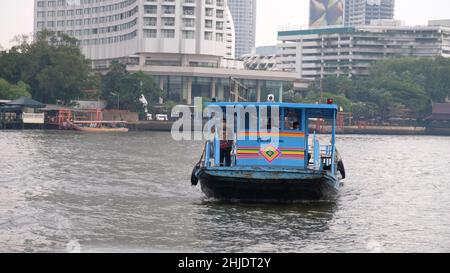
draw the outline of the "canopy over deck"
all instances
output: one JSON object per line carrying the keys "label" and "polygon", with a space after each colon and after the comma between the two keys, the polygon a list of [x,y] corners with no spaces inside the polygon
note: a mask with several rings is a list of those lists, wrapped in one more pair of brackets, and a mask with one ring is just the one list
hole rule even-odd
{"label": "canopy over deck", "polygon": [[240,102],[215,102],[207,104],[207,107],[219,107],[223,108],[228,107],[261,107],[277,107],[282,108],[301,109],[305,109],[308,116],[308,118],[333,118],[335,113],[338,111],[338,106],[334,104],[314,104],[292,103],[266,102],[258,103]]}
{"label": "canopy over deck", "polygon": [[6,103],[6,105],[18,106],[22,107],[35,108],[45,108],[46,105],[39,102],[35,100],[31,99],[27,97],[21,97],[21,98],[14,100],[10,102]]}
{"label": "canopy over deck", "polygon": [[0,106],[0,112],[17,112],[21,111],[21,107],[17,106]]}

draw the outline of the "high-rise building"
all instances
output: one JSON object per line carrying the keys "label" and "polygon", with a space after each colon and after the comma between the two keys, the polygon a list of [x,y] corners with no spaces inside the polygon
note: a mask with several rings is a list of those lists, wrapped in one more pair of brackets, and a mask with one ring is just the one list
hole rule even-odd
{"label": "high-rise building", "polygon": [[296,71],[298,79],[307,79],[312,80],[329,76],[342,76],[347,77],[368,75],[370,63],[381,60],[398,57],[433,57],[440,56],[450,58],[450,27],[440,26],[419,26],[415,27],[405,26],[360,26],[354,27],[325,28],[291,31],[278,31],[278,39],[282,42],[279,46],[277,61],[277,68],[286,71]]}
{"label": "high-rise building", "polygon": [[[221,57],[226,57],[226,39],[232,33],[227,33],[228,17],[227,0],[48,0],[35,0],[35,33],[45,28],[51,30],[64,32],[78,39],[83,53],[91,60],[102,60],[119,58],[142,53],[197,55],[205,55]],[[151,61],[158,62],[158,56],[152,56]]]}
{"label": "high-rise building", "polygon": [[[232,100],[230,78],[245,81],[247,88],[247,99],[253,101],[264,97],[266,92],[277,92],[283,88],[283,82],[291,82],[294,78],[292,73],[244,70],[244,64],[233,59],[235,45],[243,47],[241,43],[234,43],[234,29],[237,21],[241,28],[237,31],[244,42],[249,41],[254,46],[254,19],[249,19],[253,24],[246,35],[242,35],[243,30],[242,24],[250,25],[244,20],[250,12],[255,12],[253,5],[233,22],[228,6],[227,0],[35,0],[35,13],[34,28],[35,34],[45,29],[65,33],[77,39],[83,54],[92,61],[93,69],[106,70],[114,59],[127,64],[127,70],[131,72],[141,71],[152,76],[162,90],[166,93],[165,97],[173,101],[191,104],[194,97],[213,97],[219,100]],[[247,1],[254,5],[254,1]]]}
{"label": "high-rise building", "polygon": [[389,19],[394,19],[395,0],[345,0],[345,26],[369,25],[372,20]]}
{"label": "high-rise building", "polygon": [[251,53],[254,51],[256,40],[256,0],[228,0],[228,5],[234,22],[235,32],[235,57],[239,59],[242,55]]}

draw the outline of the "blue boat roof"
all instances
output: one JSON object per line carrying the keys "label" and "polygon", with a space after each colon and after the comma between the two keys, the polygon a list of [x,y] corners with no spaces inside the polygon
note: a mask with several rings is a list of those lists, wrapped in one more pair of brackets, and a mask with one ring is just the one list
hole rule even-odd
{"label": "blue boat roof", "polygon": [[281,108],[305,109],[308,113],[308,117],[313,118],[333,118],[334,114],[338,111],[338,106],[334,104],[314,104],[292,103],[268,102],[258,102],[260,103],[252,102],[212,102],[207,105],[207,107],[214,106],[221,107],[234,106],[240,106],[245,107],[252,106],[257,107],[264,106],[269,107],[273,106]]}
{"label": "blue boat roof", "polygon": [[250,106],[277,106],[281,108],[307,109],[315,110],[317,112],[323,111],[324,112],[328,112],[332,110],[338,111],[338,106],[335,104],[317,104],[295,103],[273,102],[211,102],[206,106],[216,106],[220,107],[235,106],[241,106],[245,107]]}
{"label": "blue boat roof", "polygon": [[325,110],[338,110],[338,106],[334,104],[314,104],[292,103],[269,102],[257,102],[259,103],[253,102],[213,102],[206,105],[209,106],[217,106],[221,107],[234,106],[241,106],[245,107],[250,106],[277,106],[281,108],[289,108],[302,109]]}

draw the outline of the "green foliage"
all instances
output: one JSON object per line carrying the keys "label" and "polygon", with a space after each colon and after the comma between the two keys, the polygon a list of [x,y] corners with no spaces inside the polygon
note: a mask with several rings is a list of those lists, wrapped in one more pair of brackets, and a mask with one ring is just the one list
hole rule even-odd
{"label": "green foliage", "polygon": [[[339,105],[341,107],[347,112],[351,111],[352,102],[349,99],[342,95],[332,94],[334,93],[323,92],[322,96],[325,101],[329,98],[333,99],[335,104]],[[310,92],[306,98],[302,99],[298,99],[294,102],[308,103],[312,103],[313,104],[317,103],[321,103],[321,98],[320,93],[312,92]]]}
{"label": "green foliage", "polygon": [[86,80],[86,87],[85,85],[86,91],[85,89],[84,95],[85,99],[92,100],[98,100],[101,95],[101,86],[102,78],[100,74],[95,73],[91,73]]}
{"label": "green foliage", "polygon": [[113,62],[110,71],[102,78],[101,87],[101,95],[108,103],[108,108],[117,108],[119,101],[121,109],[126,109],[139,112],[143,111],[142,103],[139,100],[142,94],[144,95],[150,105],[157,103],[160,97],[163,97],[163,92],[156,84],[151,76],[146,75],[142,72],[133,73],[131,74],[126,71],[126,66],[117,62]]}
{"label": "green foliage", "polygon": [[444,102],[446,98],[450,96],[450,59],[440,58],[398,58],[375,62],[370,66],[370,77],[360,77],[350,80],[344,77],[328,77],[322,80],[321,84],[319,79],[310,85],[308,98],[317,99],[321,89],[325,93],[324,100],[330,95],[338,102],[345,104],[340,95],[351,101],[351,107],[344,106],[345,110],[351,109],[356,117],[373,118],[377,117],[383,120],[396,116],[411,116],[419,118],[429,114],[431,107],[431,102]]}
{"label": "green foliage", "polygon": [[164,108],[165,113],[170,114],[172,110],[177,104],[176,102],[170,100],[166,100],[168,101],[165,101],[163,105],[163,110]]}
{"label": "green foliage", "polygon": [[21,82],[19,82],[16,84],[12,84],[8,83],[5,79],[0,78],[0,99],[11,100],[17,99],[21,97],[31,97],[31,95],[28,91],[28,87],[25,83]]}
{"label": "green foliage", "polygon": [[16,83],[22,81],[28,84],[33,98],[45,103],[55,103],[58,99],[67,103],[83,95],[82,92],[85,89],[90,70],[89,63],[82,54],[77,45],[77,41],[69,36],[61,33],[56,33],[48,31],[42,31],[36,38],[36,42],[30,43],[28,37],[24,36],[19,36],[16,40],[17,45],[13,47],[7,53],[0,55],[0,76],[12,83]]}

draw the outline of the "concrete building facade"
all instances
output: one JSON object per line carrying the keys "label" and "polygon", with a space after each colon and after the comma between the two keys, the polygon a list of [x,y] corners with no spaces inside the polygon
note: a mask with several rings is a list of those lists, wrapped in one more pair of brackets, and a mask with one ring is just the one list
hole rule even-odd
{"label": "concrete building facade", "polygon": [[242,57],[242,55],[247,54],[254,53],[255,46],[256,42],[256,0],[228,0],[228,4],[232,18],[233,18],[235,30],[235,57],[238,58]]}
{"label": "concrete building facade", "polygon": [[[50,0],[35,0],[35,22],[34,27],[35,33],[45,28],[51,30],[64,32],[78,39],[83,53],[90,59],[95,61],[121,58],[125,56],[142,53],[173,54],[184,55],[179,61],[201,62],[204,60],[189,59],[193,56],[208,56],[225,57],[227,48],[226,46],[227,38],[234,33],[227,33],[230,15],[227,6],[227,0]],[[173,62],[173,60],[162,59],[157,55],[150,55],[151,62]]]}
{"label": "concrete building facade", "polygon": [[345,0],[345,10],[344,14],[345,20],[345,26],[351,26],[370,25],[372,20],[389,19],[394,19],[395,7],[395,0]]}
{"label": "concrete building facade", "polygon": [[291,73],[245,70],[242,62],[234,60],[235,40],[234,36],[235,24],[229,10],[227,0],[35,0],[35,12],[34,29],[35,33],[45,29],[62,32],[74,37],[78,40],[82,52],[88,59],[92,60],[93,68],[104,72],[113,60],[119,60],[126,63],[129,71],[142,71],[153,76],[170,101],[192,104],[194,96],[216,97],[220,100],[234,100],[232,93],[234,86],[233,82],[237,80],[247,87],[242,96],[249,100],[260,100],[268,92],[278,92],[285,82],[292,82],[295,77]]}
{"label": "concrete building facade", "polygon": [[291,31],[282,31],[277,34],[280,41],[277,62],[277,66],[280,70],[295,72],[297,78],[311,80],[328,76],[342,76],[349,77],[361,75],[368,75],[368,68],[372,62],[389,58],[406,56],[417,57],[432,57],[437,56],[450,57],[450,28],[438,26],[434,27],[425,26],[421,27],[398,27],[376,26],[362,26],[358,27],[345,27]]}

